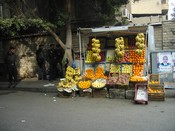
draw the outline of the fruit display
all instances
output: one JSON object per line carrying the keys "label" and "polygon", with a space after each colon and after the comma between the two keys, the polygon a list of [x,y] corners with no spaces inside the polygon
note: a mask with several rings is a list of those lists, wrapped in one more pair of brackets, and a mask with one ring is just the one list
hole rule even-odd
{"label": "fruit display", "polygon": [[114,62],[115,58],[115,51],[113,50],[107,50],[106,57],[106,62]]}
{"label": "fruit display", "polygon": [[94,61],[96,62],[97,60],[97,62],[101,60],[100,51],[101,53],[100,45],[101,47],[100,42],[100,40],[95,38],[92,38],[92,53],[93,51],[92,56]]}
{"label": "fruit display", "polygon": [[158,89],[154,88],[156,89],[150,87],[149,85],[148,88],[148,92],[151,93],[163,93],[164,92],[163,89]]}
{"label": "fruit display", "polygon": [[159,81],[155,80],[151,80],[150,82],[149,80],[149,84],[160,84]]}
{"label": "fruit display", "polygon": [[147,78],[146,77],[136,76],[131,76],[130,79],[131,82],[146,82],[147,80]]}
{"label": "fruit display", "polygon": [[104,75],[104,68],[99,66],[97,67],[95,73],[93,69],[89,69],[91,68],[85,70],[85,76],[84,74],[83,78],[88,78],[93,80],[94,79],[102,78],[106,79],[108,77]]}
{"label": "fruit display", "polygon": [[115,41],[115,47],[116,47],[115,51],[116,55],[116,59],[117,61],[121,61],[124,57],[125,52],[124,48],[125,50],[124,39],[123,37],[118,37],[120,38],[116,38]]}
{"label": "fruit display", "polygon": [[145,58],[145,52],[143,49],[143,53],[140,55],[137,54],[134,50],[130,50],[129,53],[129,61],[135,63],[144,63],[146,61]]}
{"label": "fruit display", "polygon": [[115,77],[109,76],[106,83],[109,85],[128,85],[129,83],[129,79],[130,75],[128,74],[117,74],[119,75]]}
{"label": "fruit display", "polygon": [[128,85],[129,84],[129,80],[130,76],[129,74],[119,74],[118,80],[116,84],[121,85]]}
{"label": "fruit display", "polygon": [[99,66],[96,68],[95,76],[94,74],[94,79],[102,78],[106,79],[108,77],[104,75],[104,68]]}
{"label": "fruit display", "polygon": [[87,78],[92,79],[94,78],[94,70],[90,68],[89,68],[85,70],[85,74],[84,74],[83,78]]}
{"label": "fruit display", "polygon": [[104,87],[105,87],[106,83],[106,79],[102,78],[101,78],[94,80],[92,83],[92,87],[96,89],[100,89]]}
{"label": "fruit display", "polygon": [[120,65],[115,64],[111,64],[110,67],[110,73],[119,73],[120,71]]}
{"label": "fruit display", "polygon": [[91,87],[91,80],[89,79],[84,79],[80,80],[77,84],[79,89],[87,89]]}
{"label": "fruit display", "polygon": [[127,50],[125,50],[124,58],[119,62],[125,63],[126,62],[130,62],[129,55],[129,51]]}
{"label": "fruit display", "polygon": [[122,72],[121,70],[122,74],[125,73],[131,74],[129,75],[132,76],[132,74],[133,66],[130,64],[122,64]]}
{"label": "fruit display", "polygon": [[88,63],[93,63],[94,62],[93,55],[92,56],[93,52],[92,50],[88,50],[87,53],[86,59],[85,62]]}
{"label": "fruit display", "polygon": [[136,43],[135,44],[137,49],[134,51],[139,55],[141,55],[142,54],[145,47],[144,41],[145,43],[145,38],[143,33],[138,33],[135,39],[136,39]]}
{"label": "fruit display", "polygon": [[116,77],[109,75],[106,82],[107,85],[116,85],[116,84],[118,80],[118,76],[114,76]]}
{"label": "fruit display", "polygon": [[134,64],[133,67],[133,76],[143,76],[144,65],[142,64]]}
{"label": "fruit display", "polygon": [[69,65],[66,69],[65,79],[64,80],[60,80],[59,84],[58,82],[57,88],[71,88],[75,86],[77,82],[81,79],[80,72],[80,68],[75,68],[75,69],[70,66]]}

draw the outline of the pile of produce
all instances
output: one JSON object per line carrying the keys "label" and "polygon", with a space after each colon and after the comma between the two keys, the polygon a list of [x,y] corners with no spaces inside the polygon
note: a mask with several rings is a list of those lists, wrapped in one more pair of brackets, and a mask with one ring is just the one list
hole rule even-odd
{"label": "pile of produce", "polygon": [[151,80],[150,82],[149,80],[149,84],[159,84],[159,81],[155,80]]}
{"label": "pile of produce", "polygon": [[116,47],[115,51],[116,53],[116,57],[117,61],[121,61],[124,57],[125,52],[124,47],[125,49],[124,42],[124,38],[122,37],[118,37],[120,38],[116,38],[115,41],[115,47]]}
{"label": "pile of produce", "polygon": [[95,76],[94,74],[94,79],[102,78],[107,79],[107,76],[104,75],[104,68],[99,66],[96,68]]}
{"label": "pile of produce", "polygon": [[128,85],[129,83],[130,74],[119,74],[118,80],[116,84],[121,85]]}
{"label": "pile of produce", "polygon": [[130,64],[122,64],[122,74],[125,73],[131,74],[130,75],[131,77],[132,74],[133,66]]}
{"label": "pile of produce", "polygon": [[111,64],[110,67],[110,73],[119,73],[120,71],[120,65]]}
{"label": "pile of produce", "polygon": [[100,45],[101,47],[100,42],[100,40],[95,38],[92,38],[92,50],[93,54],[92,54],[94,62],[102,60],[101,59],[100,52],[101,52]]}
{"label": "pile of produce", "polygon": [[89,68],[85,70],[85,74],[84,74],[83,78],[87,78],[92,79],[94,78],[94,70],[91,68]]}
{"label": "pile of produce", "polygon": [[89,63],[93,63],[94,62],[93,55],[93,51],[92,50],[88,50],[87,52],[86,61],[84,62]]}
{"label": "pile of produce", "polygon": [[87,89],[91,87],[91,80],[89,79],[84,79],[80,80],[77,84],[79,89]]}
{"label": "pile of produce", "polygon": [[158,89],[154,88],[154,89],[149,86],[148,87],[148,92],[151,93],[164,93],[164,90],[160,88],[156,88]]}
{"label": "pile of produce", "polygon": [[106,79],[102,78],[101,78],[94,80],[92,83],[92,87],[98,89],[105,87],[106,83]]}
{"label": "pile of produce", "polygon": [[129,55],[130,53],[129,60],[130,58],[130,62],[137,63],[144,63],[146,61],[145,58],[145,50],[143,50],[141,55],[139,55],[133,50],[128,51],[130,52]]}
{"label": "pile of produce", "polygon": [[133,67],[133,76],[143,76],[144,65],[142,64],[134,64]]}
{"label": "pile of produce", "polygon": [[136,37],[136,46],[137,48],[135,52],[139,55],[141,55],[145,47],[144,41],[145,42],[144,34],[142,33],[138,33]]}
{"label": "pile of produce", "polygon": [[128,85],[129,83],[129,79],[130,75],[128,74],[120,74],[116,77],[113,77],[109,76],[106,83],[109,85]]}
{"label": "pile of produce", "polygon": [[75,69],[70,66],[69,65],[66,69],[66,72],[65,79],[60,81],[57,86],[57,88],[71,88],[76,85],[77,81],[79,81],[81,78],[80,73],[80,69],[79,68],[75,68]]}
{"label": "pile of produce", "polygon": [[118,80],[118,76],[112,77],[114,76],[109,75],[109,77],[107,79],[106,84],[109,85],[116,85],[116,84]]}
{"label": "pile of produce", "polygon": [[130,81],[133,82],[146,82],[147,80],[147,78],[139,76],[132,76],[131,78],[130,76]]}
{"label": "pile of produce", "polygon": [[83,78],[93,79],[92,80],[100,78],[102,78],[106,79],[108,77],[104,75],[104,68],[99,66],[97,67],[95,73],[93,69],[89,68],[85,70],[85,76],[84,74]]}

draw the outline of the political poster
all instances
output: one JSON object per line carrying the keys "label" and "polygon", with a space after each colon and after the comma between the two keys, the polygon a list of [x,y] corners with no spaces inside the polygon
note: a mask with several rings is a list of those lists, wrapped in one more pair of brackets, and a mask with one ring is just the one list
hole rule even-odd
{"label": "political poster", "polygon": [[172,55],[171,52],[164,52],[162,53],[158,53],[157,56],[158,60],[157,58],[158,62],[157,63],[158,65],[158,71],[161,72],[172,72],[173,63],[172,59]]}

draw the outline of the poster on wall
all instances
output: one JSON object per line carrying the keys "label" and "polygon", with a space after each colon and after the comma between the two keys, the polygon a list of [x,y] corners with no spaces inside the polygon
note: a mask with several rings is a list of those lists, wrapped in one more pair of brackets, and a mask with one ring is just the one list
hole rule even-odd
{"label": "poster on wall", "polygon": [[165,52],[161,53],[158,53],[157,55],[157,59],[158,71],[161,72],[172,72],[172,65],[173,65],[171,52]]}
{"label": "poster on wall", "polygon": [[173,67],[173,71],[175,71],[175,52],[172,52],[172,61]]}

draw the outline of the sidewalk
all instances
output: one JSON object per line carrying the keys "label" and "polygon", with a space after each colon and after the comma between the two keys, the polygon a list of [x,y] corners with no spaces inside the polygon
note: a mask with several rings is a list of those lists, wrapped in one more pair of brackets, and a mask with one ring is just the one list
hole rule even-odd
{"label": "sidewalk", "polygon": [[0,90],[12,90],[27,91],[42,92],[57,92],[56,85],[58,84],[59,80],[59,79],[52,82],[51,83],[52,84],[54,85],[43,86],[49,84],[50,82],[47,80],[37,80],[37,78],[27,78],[22,80],[21,80],[15,88],[8,88],[8,82],[0,82]]}
{"label": "sidewalk", "polygon": [[[21,80],[16,87],[17,88],[7,88],[8,86],[8,82],[0,82],[0,90],[11,90],[15,91],[13,90],[20,91],[25,91],[42,92],[56,92],[54,93],[58,92],[56,88],[57,85],[59,81],[59,79],[56,80],[51,83],[55,85],[43,86],[49,84],[49,81],[47,80],[37,80],[37,78],[27,78],[22,80]],[[175,90],[171,89],[165,89],[165,97],[170,98],[175,98]],[[132,97],[133,97],[133,91],[128,91],[127,96]]]}

